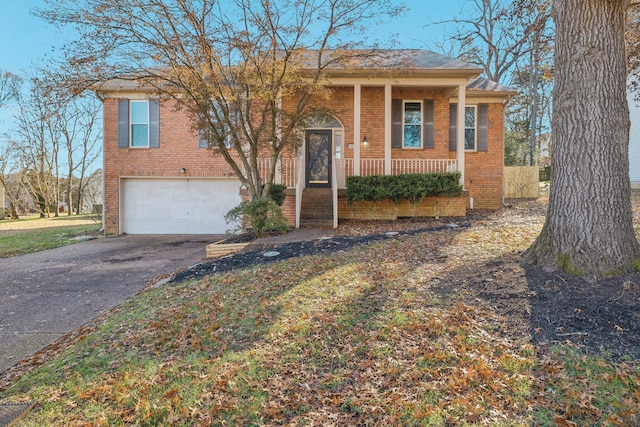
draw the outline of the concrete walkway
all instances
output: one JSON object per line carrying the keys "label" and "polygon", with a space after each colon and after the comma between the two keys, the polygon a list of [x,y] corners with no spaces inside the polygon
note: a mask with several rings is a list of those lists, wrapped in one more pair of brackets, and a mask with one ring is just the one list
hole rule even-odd
{"label": "concrete walkway", "polygon": [[257,239],[251,244],[257,246],[262,245],[287,243],[303,241],[317,240],[326,237],[330,238],[336,235],[336,229],[323,229],[303,228],[299,228],[282,235],[272,236]]}

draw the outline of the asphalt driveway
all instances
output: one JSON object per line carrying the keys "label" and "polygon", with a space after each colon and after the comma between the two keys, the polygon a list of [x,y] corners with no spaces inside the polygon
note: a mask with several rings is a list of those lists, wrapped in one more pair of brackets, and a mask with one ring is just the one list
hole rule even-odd
{"label": "asphalt driveway", "polygon": [[205,256],[205,246],[223,236],[205,236],[175,235],[155,236],[125,235],[111,238],[103,238],[36,253],[0,260],[0,373],[53,342],[62,336],[124,301],[161,277],[179,269],[199,263]]}

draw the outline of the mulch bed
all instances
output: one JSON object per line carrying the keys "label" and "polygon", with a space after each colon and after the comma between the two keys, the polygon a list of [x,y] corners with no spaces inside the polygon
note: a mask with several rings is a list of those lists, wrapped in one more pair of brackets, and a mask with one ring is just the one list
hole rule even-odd
{"label": "mulch bed", "polygon": [[[591,283],[582,278],[532,267],[522,268],[520,252],[494,260],[467,265],[457,269],[440,279],[439,292],[442,296],[454,297],[467,303],[482,306],[505,318],[505,322],[520,336],[530,335],[533,344],[542,347],[558,343],[571,343],[591,354],[605,354],[616,360],[629,359],[640,359],[640,300],[640,273],[604,279]],[[356,222],[342,226],[338,234],[330,239],[288,243],[277,245],[249,246],[245,251],[232,256],[203,263],[174,276],[173,283],[200,278],[210,274],[307,255],[330,254],[383,240],[406,238],[417,234],[448,230],[466,229],[479,221],[486,221],[490,212],[475,211],[470,217],[441,220],[408,220],[397,222]],[[506,217],[513,215],[519,220],[529,215],[540,217],[544,215],[544,205],[532,204],[527,207],[505,212]],[[280,254],[270,257],[263,254],[276,251]],[[373,234],[363,234],[374,230],[380,231]],[[398,230],[396,235],[388,232]]]}

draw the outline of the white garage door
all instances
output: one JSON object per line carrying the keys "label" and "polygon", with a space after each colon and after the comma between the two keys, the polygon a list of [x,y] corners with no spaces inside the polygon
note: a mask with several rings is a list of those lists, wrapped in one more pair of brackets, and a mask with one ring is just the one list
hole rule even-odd
{"label": "white garage door", "polygon": [[232,227],[223,219],[226,213],[241,202],[239,181],[234,179],[188,179],[125,179],[121,180],[122,203],[121,207],[122,231],[128,234],[222,234]]}

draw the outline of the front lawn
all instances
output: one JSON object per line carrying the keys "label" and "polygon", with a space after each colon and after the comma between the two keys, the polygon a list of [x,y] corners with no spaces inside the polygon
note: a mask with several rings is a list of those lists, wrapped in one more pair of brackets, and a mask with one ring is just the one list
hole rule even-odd
{"label": "front lawn", "polygon": [[84,235],[96,235],[101,227],[100,223],[88,216],[65,216],[56,218],[34,218],[15,220],[0,220],[0,259],[54,248],[74,243],[73,237]]}
{"label": "front lawn", "polygon": [[[636,344],[637,333],[621,326],[599,342],[627,343],[602,351],[591,343],[601,329],[573,331],[570,325],[542,319],[540,313],[555,302],[540,300],[543,289],[556,290],[572,283],[567,276],[550,274],[541,284],[518,264],[520,252],[532,242],[544,222],[540,212],[517,208],[474,219],[473,226],[402,235],[326,255],[312,255],[210,275],[202,279],[169,284],[137,295],[98,323],[95,329],[44,364],[6,387],[0,396],[5,402],[35,401],[38,405],[18,426],[219,425],[413,426],[640,425],[640,353]],[[619,300],[635,304],[640,294],[633,275]],[[348,232],[361,235],[373,227],[394,227],[356,224]],[[623,304],[616,307],[631,318],[636,310]],[[598,312],[588,313],[596,323]],[[616,353],[616,347],[631,353]]]}

